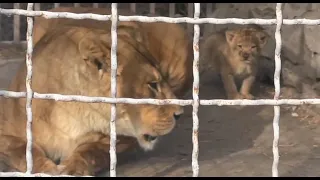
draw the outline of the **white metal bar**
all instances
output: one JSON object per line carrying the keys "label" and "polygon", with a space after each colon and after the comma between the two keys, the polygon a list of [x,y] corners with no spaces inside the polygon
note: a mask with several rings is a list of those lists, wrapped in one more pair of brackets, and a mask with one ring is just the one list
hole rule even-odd
{"label": "white metal bar", "polygon": [[[32,38],[33,28],[33,18],[31,17],[27,17],[27,32],[26,36],[27,42],[26,65],[27,67],[26,84],[26,111],[27,117],[26,136],[27,138],[26,155],[27,170],[26,173],[31,175],[33,167],[32,148],[32,96],[33,94],[31,86],[32,76],[32,62],[33,42]],[[34,3],[28,3],[27,5],[27,9],[29,10],[33,10]]]}
{"label": "white metal bar", "polygon": [[[13,20],[14,21],[13,24],[13,41],[16,43],[20,41],[20,16],[16,15],[14,15]],[[14,9],[19,9],[20,7],[20,3],[14,3]]]}
{"label": "white metal bar", "polygon": [[[171,104],[185,106],[193,104],[193,100],[169,99],[145,99],[123,98],[118,98],[98,97],[88,96],[72,95],[52,94],[48,94],[33,92],[33,99],[45,99],[50,100],[70,102],[74,101],[92,103],[106,103],[113,104],[111,103],[122,104],[144,104],[163,105],[167,105]],[[316,99],[281,99],[277,100],[273,99],[267,99],[249,100],[245,99],[241,100],[242,99],[234,100],[217,99],[205,100],[200,100],[200,105],[204,105],[208,106],[212,105],[221,106],[233,106],[237,105],[244,106],[255,106],[266,105],[270,106],[287,105],[303,105],[308,104],[315,105],[320,104],[320,99],[314,98]],[[3,96],[7,98],[26,98],[26,92],[16,92],[12,91],[0,90],[0,96]]]}
{"label": "white metal bar", "polygon": [[[280,95],[280,81],[281,61],[281,53],[282,43],[281,34],[282,18],[282,11],[281,6],[282,8],[282,3],[277,3],[276,6],[276,18],[277,22],[275,34],[276,47],[275,50],[275,65],[274,80],[275,92],[274,99],[279,99]],[[279,144],[279,128],[280,110],[280,106],[274,106],[274,110],[273,127],[274,131],[273,150],[273,157],[272,172],[272,176],[274,177],[278,177],[278,173],[279,155],[278,142]]]}
{"label": "white metal bar", "polygon": [[[117,30],[118,18],[117,3],[112,3],[111,5],[112,19],[111,17],[112,22],[111,27],[111,36],[112,40],[111,49],[111,96],[112,98],[116,98],[117,94],[117,83],[116,79],[117,69]],[[110,131],[110,177],[116,177],[116,166],[117,162],[116,151],[116,138],[117,140],[116,133],[116,122],[115,124],[116,118],[116,104],[111,104]]]}
{"label": "white metal bar", "polygon": [[[199,173],[199,165],[198,161],[199,149],[198,135],[199,123],[198,113],[199,105],[199,45],[200,29],[199,25],[195,24],[194,27],[193,48],[194,53],[193,68],[193,74],[194,78],[193,83],[193,113],[192,111],[193,119],[193,127],[192,140],[193,144],[192,157],[192,163],[193,177],[198,177]],[[194,3],[194,17],[195,19],[199,19],[200,15],[200,3]]]}
{"label": "white metal bar", "polygon": [[[178,23],[201,24],[209,23],[212,24],[240,24],[244,25],[247,24],[270,25],[275,25],[277,21],[274,19],[263,19],[253,18],[249,19],[233,18],[226,18],[222,19],[216,18],[206,18],[196,19],[188,17],[177,18],[165,17],[157,16],[159,17],[135,16],[126,16],[118,15],[118,21],[128,21],[151,22],[157,22]],[[101,15],[89,13],[81,13],[59,12],[37,11],[29,11],[21,9],[6,9],[0,8],[0,13],[7,15],[19,15],[30,16],[34,17],[39,16],[43,17],[47,19],[58,18],[85,19],[92,19],[102,21],[110,20],[111,15]],[[284,19],[282,24],[287,25],[294,25],[298,24],[309,25],[320,25],[320,19]]]}

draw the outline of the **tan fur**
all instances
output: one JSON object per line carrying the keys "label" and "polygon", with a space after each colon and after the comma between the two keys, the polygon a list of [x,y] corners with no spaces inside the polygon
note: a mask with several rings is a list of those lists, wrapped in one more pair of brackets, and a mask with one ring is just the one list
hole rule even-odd
{"label": "tan fur", "polygon": [[[33,173],[42,172],[56,174],[87,175],[94,175],[97,171],[108,168],[109,162],[109,141],[110,105],[105,103],[91,103],[69,102],[33,99],[32,103],[33,123],[32,127],[33,133]],[[111,40],[110,31],[76,27],[60,27],[47,32],[36,44],[33,53],[33,70],[32,89],[39,93],[54,93],[68,95],[101,96],[110,97],[110,54]],[[133,32],[126,28],[119,28],[117,57],[118,61],[117,80],[117,97],[169,99],[176,98],[171,89],[158,70],[158,63],[142,45],[136,40]],[[117,110],[116,129],[118,137],[117,152],[119,153],[129,148],[137,142],[144,150],[152,150],[157,140],[147,140],[143,135],[148,135],[156,137],[170,133],[175,125],[175,121],[183,112],[182,107],[174,105],[157,106],[153,105],[141,105],[117,104]],[[3,115],[1,120],[0,153],[0,165],[7,171],[17,170],[26,171],[25,151],[26,145],[26,112],[25,108],[26,98],[21,99],[5,99],[3,103]],[[9,91],[26,91],[25,84],[26,68],[24,65],[11,84]],[[57,166],[54,161],[62,162]]]}
{"label": "tan fur", "polygon": [[[141,42],[151,53],[160,64],[160,71],[171,87],[178,98],[182,98],[188,90],[192,89],[192,84],[193,78],[192,74],[193,54],[192,45],[187,33],[179,24],[163,23],[151,23],[129,22],[122,22],[122,24],[134,29],[134,31],[141,33]],[[40,17],[35,17],[34,34],[34,43],[37,43],[40,38],[51,28],[60,27],[64,25],[87,27],[101,29],[110,29],[110,25],[111,21],[80,20],[66,19],[47,19]],[[60,7],[48,10],[54,12],[63,12],[84,13],[107,14],[111,14],[110,9],[100,8],[70,7]],[[119,9],[118,12],[119,15],[135,15],[125,10]]]}
{"label": "tan fur", "polygon": [[[201,71],[209,70],[213,70],[220,73],[228,99],[253,99],[254,97],[250,92],[252,85],[254,82],[256,77],[258,65],[258,57],[261,53],[261,50],[267,42],[267,34],[261,29],[253,27],[247,27],[231,30],[225,30],[212,34],[206,38],[200,48],[201,50],[200,54],[201,58]],[[242,85],[239,92],[235,83],[235,79],[239,79],[242,80]]]}

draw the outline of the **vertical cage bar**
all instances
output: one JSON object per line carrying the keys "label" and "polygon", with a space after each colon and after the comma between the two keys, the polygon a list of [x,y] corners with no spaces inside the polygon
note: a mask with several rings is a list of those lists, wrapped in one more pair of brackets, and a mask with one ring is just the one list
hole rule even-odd
{"label": "vertical cage bar", "polygon": [[[192,15],[194,12],[193,13],[194,9],[193,10],[194,6],[193,3],[187,3],[188,13],[188,17],[192,17]],[[187,29],[188,33],[192,33],[192,24],[187,23]]]}
{"label": "vertical cage bar", "polygon": [[60,7],[60,3],[54,3],[54,8]]}
{"label": "vertical cage bar", "polygon": [[136,3],[130,3],[130,8],[131,12],[136,13]]}
{"label": "vertical cage bar", "polygon": [[99,3],[93,3],[93,8],[99,8]]}
{"label": "vertical cage bar", "polygon": [[[13,20],[14,21],[13,26],[13,32],[14,30],[13,37],[13,41],[16,43],[20,41],[20,15],[14,15]],[[14,3],[14,9],[20,9],[20,3]]]}
{"label": "vertical cage bar", "polygon": [[41,9],[41,4],[39,3],[34,3],[34,8],[36,11],[40,11]]}
{"label": "vertical cage bar", "polygon": [[[27,169],[26,174],[31,174],[33,168],[32,147],[32,143],[33,139],[32,134],[32,100],[33,92],[31,87],[32,79],[32,62],[33,42],[32,36],[33,30],[33,17],[27,17],[27,33],[26,35],[27,39],[27,43],[26,64],[27,68],[26,85],[26,90],[27,94],[26,99],[26,109],[27,119],[26,134],[27,138],[26,155]],[[33,10],[34,3],[28,3],[27,6],[27,10]]]}
{"label": "vertical cage bar", "polygon": [[[211,14],[212,16],[213,7],[213,3],[206,3],[206,13],[205,14],[206,18],[210,16]],[[208,31],[204,31],[203,33],[203,37],[207,37],[209,34],[209,32]],[[205,24],[201,27],[204,27],[209,26]]]}
{"label": "vertical cage bar", "polygon": [[[112,44],[111,47],[111,96],[112,98],[116,98],[117,94],[117,83],[116,79],[117,65],[117,30],[118,18],[117,3],[112,3],[111,6],[112,9],[111,13],[111,22],[112,20],[111,31]],[[115,123],[116,119],[116,104],[111,104],[111,110],[110,131],[110,177],[116,177],[116,166],[117,162],[116,151],[116,127]]]}
{"label": "vertical cage bar", "polygon": [[175,15],[175,3],[169,3],[169,15],[170,17],[174,17]]}
{"label": "vertical cage bar", "polygon": [[[193,177],[198,177],[199,173],[199,165],[198,161],[199,147],[198,137],[199,121],[198,115],[199,101],[199,46],[200,28],[198,24],[195,24],[194,27],[193,49],[194,53],[193,70],[194,81],[193,84],[193,113],[192,111],[193,119],[193,127],[192,140],[193,144],[192,159],[192,163]],[[194,17],[195,19],[199,19],[200,15],[200,3],[194,3]]]}
{"label": "vertical cage bar", "polygon": [[[275,34],[276,45],[275,52],[275,65],[274,80],[275,92],[274,99],[279,99],[280,93],[280,81],[281,61],[281,49],[282,45],[281,32],[281,28],[283,19],[282,14],[282,3],[277,3],[276,8],[276,16],[277,22]],[[273,157],[272,172],[272,176],[274,177],[278,177],[278,173],[279,155],[278,142],[279,144],[279,128],[280,110],[280,106],[274,106],[274,112],[273,127],[274,131],[273,150]]]}

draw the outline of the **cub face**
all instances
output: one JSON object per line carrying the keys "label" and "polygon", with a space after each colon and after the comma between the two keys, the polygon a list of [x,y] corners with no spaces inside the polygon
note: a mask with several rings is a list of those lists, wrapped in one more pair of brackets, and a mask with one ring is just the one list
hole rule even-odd
{"label": "cub face", "polygon": [[257,58],[256,57],[261,54],[261,50],[265,45],[267,42],[267,34],[263,31],[256,30],[251,28],[242,28],[244,29],[230,30],[226,31],[226,39],[232,53],[234,57],[236,57],[238,60],[248,64],[254,64],[257,62],[255,62]]}

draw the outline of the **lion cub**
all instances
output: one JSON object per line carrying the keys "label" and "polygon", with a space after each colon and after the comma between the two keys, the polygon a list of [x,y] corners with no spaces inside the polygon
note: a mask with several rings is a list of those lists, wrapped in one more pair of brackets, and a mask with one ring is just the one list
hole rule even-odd
{"label": "lion cub", "polygon": [[[205,69],[208,70],[213,70],[221,75],[221,76],[228,99],[254,99],[254,96],[250,92],[251,87],[255,80],[258,67],[258,58],[261,54],[261,50],[267,42],[268,36],[262,29],[253,27],[244,27],[239,29],[227,30],[223,30],[219,32],[211,34],[210,36],[205,39],[202,45],[200,54],[202,67],[201,71]],[[242,84],[239,92],[234,79],[242,80]]]}

